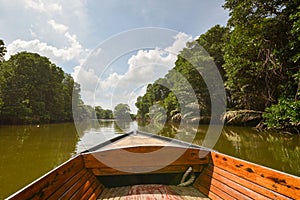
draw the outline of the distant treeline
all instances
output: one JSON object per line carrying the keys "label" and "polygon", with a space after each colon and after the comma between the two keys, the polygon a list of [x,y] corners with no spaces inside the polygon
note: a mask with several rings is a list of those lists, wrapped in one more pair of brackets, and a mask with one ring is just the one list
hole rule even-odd
{"label": "distant treeline", "polygon": [[[162,120],[165,112],[168,120],[192,119],[196,115],[194,108],[199,108],[201,116],[210,116],[210,97],[205,82],[191,63],[204,63],[210,59],[196,44],[202,46],[210,55],[221,73],[227,93],[227,107],[232,110],[250,110],[263,111],[264,124],[271,128],[286,129],[300,133],[300,51],[300,9],[299,2],[295,0],[285,0],[281,1],[273,0],[225,0],[224,8],[229,10],[230,17],[226,28],[218,25],[213,27],[194,41],[187,44],[178,56],[174,67],[162,78],[148,85],[146,94],[137,98],[138,118],[144,119],[151,118],[157,120]],[[186,88],[182,81],[183,77],[190,82],[199,102],[185,102],[185,113],[183,113],[176,96],[172,91],[176,91],[177,96],[185,95]],[[169,89],[162,85],[171,85]],[[151,112],[157,114],[151,116]],[[184,76],[179,77],[178,73]]]}
{"label": "distant treeline", "polygon": [[97,119],[113,119],[114,117],[112,110],[108,109],[104,109],[100,106],[96,106],[95,109]]}
{"label": "distant treeline", "polygon": [[104,109],[100,106],[96,106],[95,109],[95,111],[97,119],[115,119],[121,121],[133,120],[135,119],[135,115],[130,113],[131,112],[130,108],[128,104],[120,103],[115,106],[113,111],[109,109]]}

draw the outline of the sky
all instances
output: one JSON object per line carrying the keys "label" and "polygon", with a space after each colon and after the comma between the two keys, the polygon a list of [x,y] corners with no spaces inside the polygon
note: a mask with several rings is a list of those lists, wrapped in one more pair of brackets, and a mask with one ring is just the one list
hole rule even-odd
{"label": "sky", "polygon": [[[72,75],[76,81],[80,83],[84,102],[93,106],[99,105],[105,108],[111,108],[117,103],[128,103],[133,112],[137,112],[134,106],[136,98],[144,93],[147,84],[162,76],[173,67],[176,60],[176,55],[184,47],[186,42],[191,41],[204,33],[210,28],[217,24],[226,25],[228,18],[228,12],[222,8],[225,0],[98,0],[0,0],[0,39],[4,40],[7,50],[6,59],[20,51],[36,52],[47,57],[66,72]],[[131,36],[126,36],[134,43],[139,44],[132,40],[136,37],[140,37],[138,30],[145,29],[151,32],[147,27],[156,27],[169,34],[169,39],[164,36],[158,39],[163,45],[154,41],[150,48],[129,49],[129,42],[123,43],[117,40],[119,36],[125,35],[129,32]],[[125,46],[121,54],[111,58],[109,63],[99,68],[101,58],[92,56],[108,53],[110,48],[117,48]],[[148,35],[144,40],[150,43],[153,35]],[[94,65],[91,68],[87,63]]]}

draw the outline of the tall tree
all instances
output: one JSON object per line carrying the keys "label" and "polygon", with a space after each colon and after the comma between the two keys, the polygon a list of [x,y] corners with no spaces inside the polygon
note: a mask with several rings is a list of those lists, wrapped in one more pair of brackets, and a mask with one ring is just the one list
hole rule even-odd
{"label": "tall tree", "polygon": [[[222,75],[224,76],[224,70],[221,66],[224,64],[223,51],[223,47],[227,40],[229,32],[229,29],[217,25],[201,36],[196,40],[187,44],[187,47],[180,52],[175,63],[175,67],[168,72],[165,77],[157,80],[152,84],[148,85],[145,96],[138,97],[136,105],[138,109],[138,114],[141,118],[145,118],[149,112],[149,108],[157,103],[165,108],[168,120],[183,117],[194,117],[200,112],[202,116],[210,116],[210,106],[211,104],[207,86],[202,76],[199,72],[206,67],[214,60],[214,61]],[[196,96],[197,100],[188,97],[192,95],[190,90],[191,88]],[[207,56],[206,50],[211,55]],[[190,89],[186,86],[191,85]],[[179,107],[184,105],[184,108]]]}
{"label": "tall tree", "polygon": [[3,62],[4,60],[5,53],[7,52],[5,45],[3,40],[0,39],[0,62]]}
{"label": "tall tree", "polygon": [[295,92],[295,86],[293,76],[297,70],[297,64],[291,60],[299,50],[290,48],[290,41],[295,41],[295,37],[291,32],[293,23],[290,17],[291,14],[295,12],[299,4],[297,0],[244,0],[240,1],[232,0],[226,0],[224,7],[230,11],[230,18],[228,22],[229,28],[231,29],[230,40],[225,49],[225,68],[228,77],[227,86],[232,92],[237,108],[243,108],[259,110],[263,110],[268,106],[277,102],[278,97],[283,94],[287,96]]}
{"label": "tall tree", "polygon": [[3,40],[0,40],[0,70],[1,68],[0,73],[0,110],[3,104],[2,93],[1,88],[2,88],[6,85],[5,78],[5,70],[2,70],[3,68],[4,57],[6,52],[6,48]]}
{"label": "tall tree", "polygon": [[106,109],[104,109],[100,106],[96,106],[95,108],[97,119],[113,119],[113,115],[112,110]]}
{"label": "tall tree", "polygon": [[[68,121],[72,119],[72,97],[74,82],[73,78],[69,75],[65,74],[61,68],[50,62],[48,58],[39,55],[35,53],[22,52],[13,56],[7,61],[1,64],[0,69],[0,74],[2,72],[5,84],[0,84],[2,104],[0,111],[0,121],[3,123],[38,123],[47,122]],[[77,98],[80,102],[80,96],[75,92],[73,98]]]}
{"label": "tall tree", "polygon": [[116,105],[114,109],[114,118],[115,118],[120,121],[129,121],[130,119],[130,107],[126,104],[121,103],[117,105]]}
{"label": "tall tree", "polygon": [[196,41],[197,41],[199,45],[203,46],[204,48],[214,60],[215,63],[224,80],[226,79],[225,76],[225,71],[223,67],[224,63],[225,63],[224,58],[224,46],[229,42],[229,38],[230,30],[228,27],[223,27],[219,25],[215,25],[215,26],[211,28],[205,33],[201,35],[200,36]]}

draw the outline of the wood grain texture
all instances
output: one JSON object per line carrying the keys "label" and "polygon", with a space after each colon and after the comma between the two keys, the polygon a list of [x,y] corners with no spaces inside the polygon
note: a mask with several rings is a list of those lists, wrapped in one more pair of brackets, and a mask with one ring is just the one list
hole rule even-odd
{"label": "wood grain texture", "polygon": [[78,199],[89,199],[90,197],[97,188],[98,187],[100,183],[99,182],[94,175],[90,172],[89,171],[88,178],[86,179],[81,181],[80,185],[81,185],[70,198],[71,199],[77,200]]}
{"label": "wood grain texture", "polygon": [[71,187],[59,198],[63,200],[71,199],[71,198],[76,192],[77,191],[85,184],[83,183],[85,183],[94,175],[90,174],[87,170],[86,173]]}
{"label": "wood grain texture", "polygon": [[71,159],[54,170],[50,172],[26,188],[8,199],[46,199],[50,200],[63,199],[90,199],[96,199],[102,191],[104,187],[96,178],[92,172],[84,167],[83,161],[81,155],[80,155]]}
{"label": "wood grain texture", "polygon": [[291,199],[271,190],[267,188],[261,186],[248,180],[226,171],[215,166],[208,165],[199,176],[196,180],[193,186],[206,195],[212,199]]}
{"label": "wood grain texture", "polygon": [[[152,172],[159,173],[173,173],[184,172],[188,166],[194,166],[194,169],[199,172],[201,169],[200,165],[207,164],[209,163],[209,154],[206,154],[206,156],[199,158],[199,153],[204,153],[197,149],[187,149],[179,147],[164,147],[164,148],[157,146],[144,146],[142,147],[135,147],[127,148],[123,150],[118,149],[110,150],[103,151],[91,154],[84,154],[83,157],[86,168],[92,169],[95,175],[106,175],[136,173]],[[128,152],[131,155],[127,155]],[[125,151],[125,155],[123,154]]]}
{"label": "wood grain texture", "polygon": [[12,196],[11,195],[8,199],[16,200],[23,199],[45,199],[47,198],[55,191],[60,187],[68,180],[83,169],[84,165],[83,166],[82,156],[78,156],[71,159],[50,172],[39,179],[18,192]]}
{"label": "wood grain texture", "polygon": [[217,167],[233,174],[244,179],[285,196],[295,199],[300,199],[300,178],[295,176],[290,175],[274,170],[258,165],[245,161],[228,156],[223,154],[212,152],[212,161],[213,165]]}
{"label": "wood grain texture", "polygon": [[169,143],[167,141],[160,139],[152,137],[140,135],[131,135],[127,137],[125,137],[123,138],[110,144],[105,146],[106,147],[101,148],[102,150],[106,149],[107,150],[119,148],[123,148],[137,146],[144,146],[142,145],[151,146],[149,145],[156,146],[168,146]]}
{"label": "wood grain texture", "polygon": [[71,178],[67,183],[63,185],[57,190],[49,197],[49,200],[55,200],[59,199],[66,191],[68,191],[73,185],[78,184],[76,183],[80,181],[78,180],[87,174],[87,171],[84,169],[82,169],[82,170]]}
{"label": "wood grain texture", "polygon": [[212,176],[206,173],[202,173],[196,180],[193,186],[201,192],[209,197],[209,198],[214,199],[235,199],[234,197],[227,193],[226,186],[224,189],[224,185],[221,184],[217,181],[212,178]]}
{"label": "wood grain texture", "polygon": [[[9,199],[89,199],[93,200],[98,198],[109,199],[175,199],[186,199],[190,200],[208,197],[197,196],[197,190],[212,199],[278,199],[282,200],[291,199],[300,199],[300,178],[229,156],[219,153],[205,151],[196,147],[190,148],[183,146],[164,146],[167,141],[161,141],[157,138],[150,138],[147,142],[147,136],[139,137],[134,136],[134,139],[124,138],[116,143],[115,149],[108,149],[102,148],[97,152],[81,154],[71,159],[42,177],[28,186],[8,198]],[[160,174],[172,175],[185,172],[189,166],[193,166],[193,171],[200,173],[193,185],[196,190],[190,188],[187,190],[183,188],[169,187],[162,185],[151,185],[111,188],[105,188],[95,176],[139,174],[152,174],[148,176],[161,176]],[[119,147],[125,147],[121,150]]]}
{"label": "wood grain texture", "polygon": [[148,199],[150,200],[154,199],[179,200],[208,200],[209,198],[204,195],[194,188],[192,187],[187,187],[171,186],[152,184],[147,185],[138,185],[119,187],[111,188],[107,188],[100,194],[99,199],[106,200],[111,200],[115,199],[122,200],[144,200]]}
{"label": "wood grain texture", "polygon": [[233,181],[250,190],[254,192],[248,192],[247,195],[252,198],[255,199],[262,199],[267,198],[271,199],[284,200],[291,199],[278,193],[261,186],[253,182],[238,176],[222,169],[218,167],[214,167],[214,170],[215,174],[218,174],[224,177],[229,180]]}
{"label": "wood grain texture", "polygon": [[[147,174],[157,174],[176,173],[183,173],[190,167],[194,168],[193,169],[193,172],[201,172],[203,168],[203,165],[172,165],[170,166],[165,166],[167,167],[161,166],[159,170],[150,171],[152,168],[151,166],[149,169],[149,173],[148,171]],[[95,168],[91,169],[95,176],[114,175],[124,175],[131,174],[131,173],[124,171],[120,171],[116,169],[108,167],[103,167],[99,168]],[[133,167],[123,168],[125,169],[134,171],[134,169]],[[141,173],[138,173],[139,167],[138,167],[135,174],[139,174]],[[143,169],[147,169],[146,167]]]}

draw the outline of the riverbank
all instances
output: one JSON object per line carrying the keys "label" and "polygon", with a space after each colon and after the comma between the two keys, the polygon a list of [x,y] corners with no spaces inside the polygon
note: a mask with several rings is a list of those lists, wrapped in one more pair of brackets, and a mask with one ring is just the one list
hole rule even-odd
{"label": "riverbank", "polygon": [[[262,131],[271,130],[284,133],[295,134],[300,134],[300,121],[295,123],[292,123],[290,119],[274,115],[274,116],[270,113],[260,111],[250,110],[230,110],[225,112],[221,119],[224,123],[224,125],[231,126],[237,126],[252,127],[257,129],[258,130]],[[202,117],[197,117],[185,119],[184,120],[189,123],[209,124],[210,120],[210,116],[200,116]],[[270,120],[271,118],[271,120],[274,118],[280,118],[277,120],[285,121],[286,126],[273,125],[275,126],[269,126]],[[180,121],[178,116],[180,116],[181,115],[177,114],[178,115],[175,121],[171,118],[171,122],[176,122]],[[268,115],[272,115],[272,117],[265,117]]]}
{"label": "riverbank", "polygon": [[233,111],[228,111],[223,115],[222,119],[224,123],[224,124],[229,125],[248,126],[255,127],[260,124],[263,120],[263,112],[259,111],[249,110],[231,110]]}

